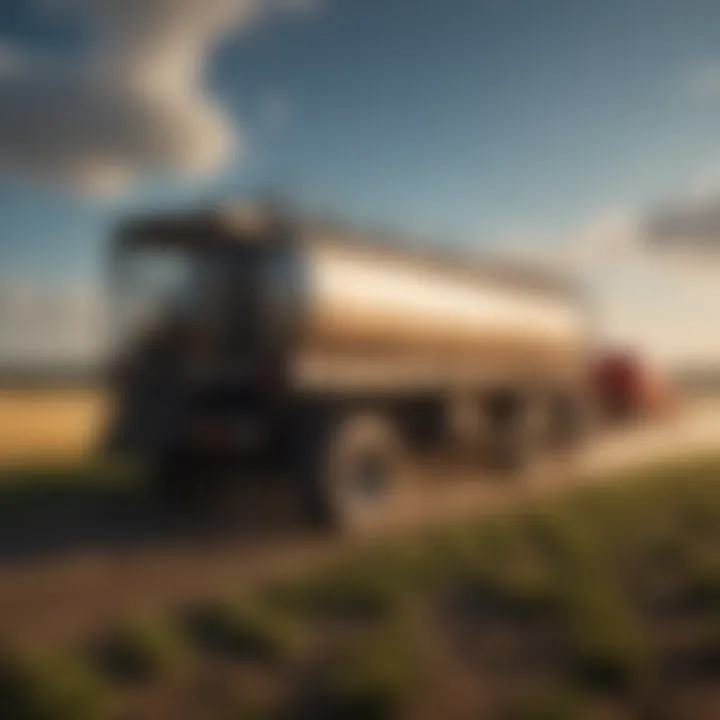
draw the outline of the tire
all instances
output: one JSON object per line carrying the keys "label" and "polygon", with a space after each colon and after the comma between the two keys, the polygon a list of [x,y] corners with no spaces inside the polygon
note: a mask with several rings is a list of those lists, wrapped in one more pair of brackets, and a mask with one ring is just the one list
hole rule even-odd
{"label": "tire", "polygon": [[553,451],[572,455],[582,450],[597,428],[597,419],[589,401],[581,397],[575,396],[566,396],[558,399],[553,405],[550,441],[550,447]]}
{"label": "tire", "polygon": [[348,414],[343,416],[327,411],[309,423],[301,466],[301,486],[309,519],[322,527],[345,533],[365,532],[378,522],[399,484],[404,469],[401,446],[390,422],[382,416],[374,414]]}
{"label": "tire", "polygon": [[531,451],[531,445],[528,435],[519,427],[513,426],[506,429],[495,441],[492,466],[503,478],[517,480],[524,479],[531,468],[535,453]]}
{"label": "tire", "polygon": [[490,437],[489,454],[491,469],[505,479],[517,481],[524,480],[530,472],[537,457],[539,448],[537,433],[529,408],[525,402],[517,402],[505,407],[491,419],[489,430]]}

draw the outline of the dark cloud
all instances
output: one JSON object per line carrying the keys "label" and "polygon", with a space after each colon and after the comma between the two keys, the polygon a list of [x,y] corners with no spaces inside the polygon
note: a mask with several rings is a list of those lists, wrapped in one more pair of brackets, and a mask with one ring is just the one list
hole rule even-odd
{"label": "dark cloud", "polygon": [[140,175],[156,173],[200,173],[214,170],[237,143],[237,137],[218,108],[201,96],[179,94],[161,95],[132,86],[108,85],[99,79],[88,77],[34,72],[7,75],[0,80],[0,167],[3,171],[41,181],[66,185],[85,192],[102,194],[122,189]]}
{"label": "dark cloud", "polygon": [[714,197],[664,205],[656,208],[647,213],[643,227],[645,239],[648,245],[656,248],[677,249],[713,249],[720,250],[720,198]]}
{"label": "dark cloud", "polygon": [[88,28],[89,43],[81,65],[59,68],[47,58],[28,57],[21,49],[4,48],[0,65],[0,172],[67,186],[86,192],[107,193],[124,188],[140,176],[158,174],[191,175],[215,171],[241,148],[241,132],[203,88],[204,65],[219,41],[229,33],[247,29],[263,17],[281,11],[309,9],[309,4],[284,0],[44,0],[44,9],[67,15]]}

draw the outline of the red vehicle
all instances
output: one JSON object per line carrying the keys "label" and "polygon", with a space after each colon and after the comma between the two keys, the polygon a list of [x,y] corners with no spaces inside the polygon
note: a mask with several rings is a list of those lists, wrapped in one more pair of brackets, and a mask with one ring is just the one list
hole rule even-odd
{"label": "red vehicle", "polygon": [[651,417],[660,417],[669,414],[674,404],[670,388],[662,374],[646,360],[637,354],[627,350],[611,350],[601,355],[595,365],[593,384],[600,411],[605,418],[613,420],[628,420]]}

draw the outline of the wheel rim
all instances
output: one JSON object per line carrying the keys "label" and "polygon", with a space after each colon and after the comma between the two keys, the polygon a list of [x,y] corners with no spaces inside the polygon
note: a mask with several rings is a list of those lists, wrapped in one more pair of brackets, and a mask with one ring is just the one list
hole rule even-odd
{"label": "wheel rim", "polygon": [[358,500],[365,503],[371,503],[384,495],[387,489],[388,476],[387,460],[377,453],[365,453],[356,460],[350,473],[349,482],[351,494]]}

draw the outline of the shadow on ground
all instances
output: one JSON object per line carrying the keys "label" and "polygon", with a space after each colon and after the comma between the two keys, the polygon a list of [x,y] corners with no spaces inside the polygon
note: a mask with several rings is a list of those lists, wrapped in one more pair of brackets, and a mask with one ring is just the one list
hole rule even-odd
{"label": "shadow on ground", "polygon": [[262,540],[280,536],[302,525],[296,502],[288,486],[272,478],[241,478],[228,489],[213,494],[212,501],[192,508],[175,509],[153,497],[139,473],[125,468],[89,466],[77,468],[18,470],[6,470],[0,473],[0,562],[40,559],[86,550],[128,551],[141,546],[220,540],[225,542],[229,537]]}

